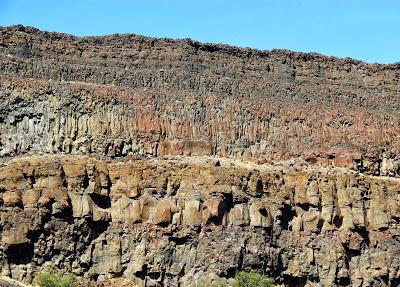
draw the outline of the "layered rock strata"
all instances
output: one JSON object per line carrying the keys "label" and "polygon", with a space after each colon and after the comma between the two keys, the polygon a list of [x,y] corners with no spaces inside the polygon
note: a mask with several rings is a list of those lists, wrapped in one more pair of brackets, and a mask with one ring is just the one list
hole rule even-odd
{"label": "layered rock strata", "polygon": [[41,156],[15,159],[0,167],[1,211],[1,269],[3,274],[22,281],[30,281],[34,272],[49,266],[71,271],[89,281],[106,282],[110,280],[120,280],[131,286],[203,286],[219,278],[232,278],[237,270],[255,270],[275,277],[278,283],[288,286],[382,286],[397,286],[400,281],[400,263],[399,258],[400,179],[368,176],[342,169],[281,167],[246,163],[223,159],[195,157],[108,162],[77,156]]}
{"label": "layered rock strata", "polygon": [[252,270],[273,276],[281,286],[398,286],[400,282],[399,240],[400,192],[400,65],[367,64],[357,61],[280,50],[264,51],[201,43],[190,40],[155,39],[134,35],[117,35],[98,37],[76,37],[64,34],[43,32],[28,26],[0,27],[0,267],[2,275],[30,283],[35,272],[49,266],[77,274],[84,286],[204,286],[221,277],[231,281],[238,270]]}
{"label": "layered rock strata", "polygon": [[80,38],[63,34],[42,32],[33,28],[15,26],[0,29],[0,155],[7,157],[27,153],[57,153],[92,154],[119,157],[131,154],[155,156],[172,155],[211,155],[240,158],[263,163],[300,157],[312,164],[329,165],[352,168],[361,172],[378,175],[399,175],[400,125],[400,65],[371,65],[349,59],[330,58],[315,54],[303,54],[279,50],[262,51],[210,44],[203,44],[189,40],[154,39],[133,35],[120,35]]}

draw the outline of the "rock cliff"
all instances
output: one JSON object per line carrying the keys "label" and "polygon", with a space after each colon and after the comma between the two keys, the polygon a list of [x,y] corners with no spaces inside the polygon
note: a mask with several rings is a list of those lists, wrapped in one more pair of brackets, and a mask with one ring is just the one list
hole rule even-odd
{"label": "rock cliff", "polygon": [[2,273],[16,279],[30,281],[33,272],[47,265],[69,270],[86,278],[94,280],[121,277],[139,286],[199,286],[219,277],[232,278],[237,270],[254,270],[268,273],[287,286],[319,286],[347,285],[358,286],[396,286],[399,282],[400,266],[399,255],[400,179],[368,176],[342,169],[324,168],[294,168],[244,163],[226,159],[206,159],[202,157],[186,157],[170,159],[152,159],[104,162],[89,157],[73,156],[41,156],[15,159],[0,168],[0,188],[2,192],[1,227]]}
{"label": "rock cliff", "polygon": [[350,59],[343,59],[278,50],[264,51],[201,43],[190,40],[153,39],[135,35],[118,35],[82,38],[20,26],[0,28],[0,228],[0,266],[2,274],[29,283],[34,273],[49,265],[76,273],[89,286],[205,286],[217,278],[231,279],[237,270],[253,270],[273,276],[282,286],[398,286],[400,282],[400,119],[400,65],[367,64]]}

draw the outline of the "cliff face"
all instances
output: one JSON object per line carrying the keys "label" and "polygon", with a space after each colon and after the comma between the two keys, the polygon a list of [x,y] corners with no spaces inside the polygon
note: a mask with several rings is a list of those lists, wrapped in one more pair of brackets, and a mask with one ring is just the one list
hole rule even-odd
{"label": "cliff face", "polygon": [[107,155],[113,157],[129,155],[213,155],[234,157],[261,162],[299,158],[314,163],[347,167],[377,175],[399,175],[399,151],[400,65],[370,65],[352,60],[329,58],[317,55],[277,51],[268,52],[217,45],[202,44],[188,40],[160,40],[131,35],[78,38],[62,34],[48,33],[20,26],[0,29],[0,91],[1,133],[0,155],[11,156],[26,153],[71,153]]}
{"label": "cliff face", "polygon": [[280,284],[287,286],[397,286],[400,281],[399,208],[400,180],[400,65],[372,65],[352,60],[275,50],[268,52],[181,40],[155,39],[132,35],[120,35],[81,38],[19,26],[0,28],[0,154],[3,164],[0,168],[1,219],[0,265],[3,275],[29,282],[34,272],[48,265],[71,271],[85,278],[85,284],[96,286],[115,284],[131,286],[202,286],[219,277],[232,278],[237,270],[254,270],[274,276]]}
{"label": "cliff face", "polygon": [[106,163],[90,158],[75,156],[42,156],[12,160],[0,169],[0,188],[2,192],[1,227],[2,273],[21,280],[30,280],[34,270],[49,264],[95,280],[120,277],[140,286],[201,286],[219,277],[232,278],[237,270],[248,269],[269,273],[288,286],[316,286],[318,282],[324,286],[384,286],[395,286],[399,284],[400,261],[397,256],[400,252],[399,231],[400,205],[398,194],[400,190],[400,180],[367,176],[341,169],[301,169],[241,163],[230,160],[207,159],[195,157],[165,160],[157,159]]}

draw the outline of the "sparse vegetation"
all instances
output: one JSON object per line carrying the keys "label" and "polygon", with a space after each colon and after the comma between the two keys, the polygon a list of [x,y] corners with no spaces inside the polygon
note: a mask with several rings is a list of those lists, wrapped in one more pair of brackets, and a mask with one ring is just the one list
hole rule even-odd
{"label": "sparse vegetation", "polygon": [[221,279],[217,281],[210,285],[210,287],[226,287],[228,286],[225,280]]}
{"label": "sparse vegetation", "polygon": [[[233,282],[233,287],[274,287],[274,280],[271,278],[261,274],[259,274],[255,272],[243,272],[243,271],[236,274],[234,284]],[[210,287],[226,287],[228,286],[225,280],[222,279],[218,281],[213,283]]]}
{"label": "sparse vegetation", "polygon": [[275,286],[274,284],[274,280],[271,278],[261,274],[259,274],[255,272],[240,272],[236,274],[235,279],[235,283],[234,281],[233,287],[271,287]]}
{"label": "sparse vegetation", "polygon": [[76,283],[76,279],[74,275],[70,273],[62,274],[64,273],[54,271],[53,269],[47,269],[47,270],[35,274],[35,281],[34,279],[35,284],[36,284],[41,287],[76,287],[80,286]]}

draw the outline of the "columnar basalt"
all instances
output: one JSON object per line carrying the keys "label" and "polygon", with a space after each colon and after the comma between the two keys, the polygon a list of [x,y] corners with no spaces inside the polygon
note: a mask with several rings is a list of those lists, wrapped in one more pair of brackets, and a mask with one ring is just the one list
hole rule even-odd
{"label": "columnar basalt", "polygon": [[140,286],[196,286],[220,277],[231,278],[237,270],[255,270],[268,273],[282,283],[291,286],[303,286],[306,282],[311,286],[345,286],[349,284],[356,286],[395,285],[399,283],[400,262],[396,255],[400,249],[398,225],[400,216],[398,193],[400,189],[400,179],[367,176],[343,169],[301,169],[235,162],[231,160],[199,157],[184,157],[177,159],[157,159],[107,163],[91,158],[76,156],[41,156],[14,159],[0,168],[0,188],[2,192],[1,224],[2,273],[16,279],[30,281],[33,273],[47,265],[69,270],[89,280],[104,280],[118,277]]}
{"label": "columnar basalt", "polygon": [[201,43],[190,40],[153,39],[135,35],[119,35],[81,38],[63,34],[43,32],[28,26],[0,27],[0,268],[3,275],[29,283],[34,273],[49,265],[78,275],[86,286],[204,286],[219,278],[231,279],[238,270],[254,270],[274,277],[281,286],[396,286],[400,284],[399,237],[400,201],[400,64],[382,65],[279,50],[264,51]]}
{"label": "columnar basalt", "polygon": [[17,26],[0,29],[0,75],[1,121],[0,155],[7,156],[28,153],[71,153],[107,155],[112,157],[130,154],[158,156],[167,155],[214,155],[249,159],[260,162],[282,160],[299,157],[311,163],[348,167],[375,175],[399,175],[399,149],[400,71],[398,65],[371,65],[349,59],[328,58],[315,54],[306,54],[277,50],[271,52],[200,43],[189,40],[152,39],[133,35],[121,35],[79,38],[63,34],[42,32],[32,28]]}

